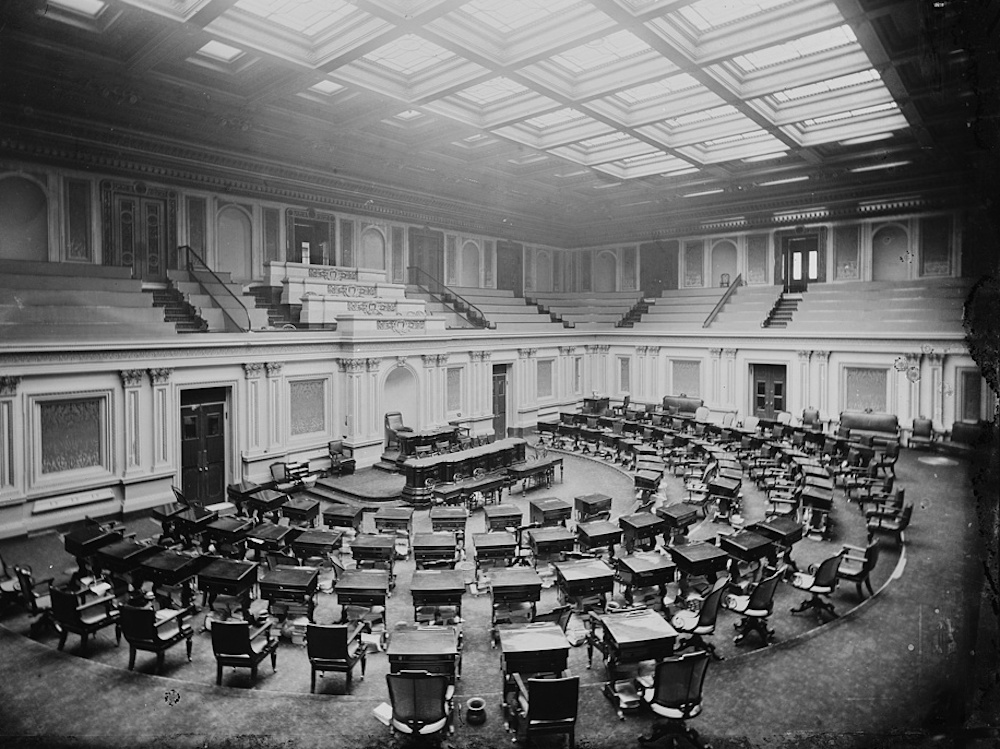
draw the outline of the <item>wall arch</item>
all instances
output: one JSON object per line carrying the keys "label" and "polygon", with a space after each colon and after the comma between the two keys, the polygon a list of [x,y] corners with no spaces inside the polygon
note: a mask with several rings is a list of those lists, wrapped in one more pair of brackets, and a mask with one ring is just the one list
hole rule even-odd
{"label": "wall arch", "polygon": [[362,232],[358,267],[380,270],[385,270],[385,261],[386,241],[382,232],[373,227],[368,227]]}
{"label": "wall arch", "polygon": [[897,224],[888,224],[877,229],[872,236],[872,281],[893,281],[906,280],[909,276],[909,260],[910,256],[909,235],[905,228]]}
{"label": "wall arch", "polygon": [[553,267],[552,254],[547,251],[540,251],[536,254],[535,263],[536,267],[535,280],[537,291],[553,291]]}
{"label": "wall arch", "polygon": [[401,413],[405,425],[415,428],[419,427],[419,393],[417,379],[414,371],[405,365],[392,368],[387,374],[383,382],[381,399],[383,413],[397,411]]}
{"label": "wall arch", "polygon": [[711,256],[711,283],[715,286],[722,285],[723,275],[727,276],[731,284],[737,277],[737,250],[735,244],[729,240],[723,240],[718,242],[713,246]]}
{"label": "wall arch", "polygon": [[461,259],[461,285],[464,287],[473,287],[478,288],[480,285],[480,251],[478,245],[472,241],[468,241],[463,244]]}
{"label": "wall arch", "polygon": [[251,250],[252,244],[252,221],[249,212],[237,205],[227,205],[220,209],[217,216],[217,271],[229,273],[233,281],[244,282],[252,278]]}
{"label": "wall arch", "polygon": [[595,292],[614,292],[617,288],[617,257],[613,252],[607,251],[601,251],[595,259],[592,287]]}
{"label": "wall arch", "polygon": [[33,180],[21,175],[0,176],[0,258],[6,259],[44,262],[48,260],[48,202],[46,190]]}

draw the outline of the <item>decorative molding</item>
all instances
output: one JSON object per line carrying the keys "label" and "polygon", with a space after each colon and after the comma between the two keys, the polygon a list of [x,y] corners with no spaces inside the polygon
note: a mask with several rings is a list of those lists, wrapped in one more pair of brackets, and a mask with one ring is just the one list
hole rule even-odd
{"label": "decorative molding", "polygon": [[712,358],[717,359],[721,357],[722,351],[724,349],[718,348],[709,348],[709,352]]}
{"label": "decorative molding", "polygon": [[374,297],[378,296],[378,289],[377,285],[371,285],[353,284],[349,285],[341,284],[327,284],[326,295],[338,297]]}
{"label": "decorative molding", "polygon": [[351,300],[347,302],[347,308],[349,312],[359,312],[370,316],[379,315],[386,313],[398,313],[398,301],[359,301]]}
{"label": "decorative molding", "polygon": [[660,346],[649,346],[648,351],[649,355],[654,356],[658,356],[660,352],[661,348]]}
{"label": "decorative molding", "polygon": [[722,350],[726,358],[730,360],[735,360],[738,350],[739,349],[731,348],[727,348]]}
{"label": "decorative molding", "polygon": [[163,385],[168,383],[172,374],[173,370],[172,368],[154,368],[147,370],[151,385]]}
{"label": "decorative molding", "polygon": [[576,346],[559,346],[558,349],[559,353],[564,356],[569,356],[574,354],[576,350]]}
{"label": "decorative molding", "polygon": [[18,376],[1,375],[0,378],[0,396],[12,396],[16,395],[17,388],[22,378]]}
{"label": "decorative molding", "polygon": [[313,278],[322,278],[331,281],[357,281],[359,277],[357,268],[322,267],[310,267],[308,270],[308,277]]}
{"label": "decorative molding", "polygon": [[257,362],[244,362],[243,365],[246,379],[255,379],[260,377],[264,369],[264,364]]}
{"label": "decorative molding", "polygon": [[141,386],[143,377],[145,373],[142,369],[128,369],[126,370],[120,370],[119,374],[123,387],[128,388],[136,388]]}
{"label": "decorative molding", "polygon": [[380,319],[376,321],[376,329],[382,331],[388,330],[396,333],[402,335],[426,330],[426,320],[422,319],[396,318],[394,319]]}
{"label": "decorative molding", "polygon": [[421,354],[422,363],[425,368],[430,368],[436,366],[437,362],[437,354]]}
{"label": "decorative molding", "polygon": [[807,350],[800,350],[796,352],[800,361],[808,361],[812,353],[811,351]]}
{"label": "decorative molding", "polygon": [[395,367],[399,368],[400,367],[405,367],[406,365],[407,357],[401,355],[396,357],[396,362]]}
{"label": "decorative molding", "polygon": [[283,362],[266,362],[265,365],[267,377],[272,378],[280,376],[283,366]]}
{"label": "decorative molding", "polygon": [[537,352],[537,348],[517,348],[519,358],[525,358],[525,359],[533,357]]}
{"label": "decorative molding", "polygon": [[449,358],[449,354],[446,353],[442,354],[437,354],[437,366],[444,366],[448,364]]}
{"label": "decorative molding", "polygon": [[367,359],[361,358],[343,358],[338,361],[338,365],[341,371],[345,372],[348,374],[361,374],[365,369]]}
{"label": "decorative molding", "polygon": [[367,358],[364,360],[367,371],[371,372],[375,371],[377,372],[379,368],[381,363],[381,359],[377,358]]}

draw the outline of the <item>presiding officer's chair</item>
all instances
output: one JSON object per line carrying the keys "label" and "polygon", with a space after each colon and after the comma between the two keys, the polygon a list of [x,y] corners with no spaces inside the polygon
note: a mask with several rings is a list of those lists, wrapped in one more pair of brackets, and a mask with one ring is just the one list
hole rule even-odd
{"label": "presiding officer's chair", "polygon": [[681,738],[694,747],[706,747],[695,730],[687,727],[685,721],[699,715],[702,709],[702,689],[710,657],[705,651],[694,651],[678,656],[668,657],[657,663],[652,686],[641,691],[640,696],[655,715],[666,720],[654,723],[651,735],[638,737],[641,743],[653,742],[667,735],[671,738],[671,746],[677,747],[677,740]]}
{"label": "presiding officer's chair", "polygon": [[575,749],[575,728],[577,720],[580,676],[571,676],[559,678],[530,678],[525,681],[520,674],[514,674],[514,683],[518,692],[506,700],[509,710],[505,729],[515,731],[515,742],[525,742],[533,736],[549,734],[567,734],[569,749]]}
{"label": "presiding officer's chair", "polygon": [[384,425],[386,444],[386,449],[399,448],[398,435],[399,432],[408,432],[413,431],[411,427],[404,426],[403,419],[401,412],[389,412],[384,415]]}
{"label": "presiding officer's chair", "polygon": [[326,672],[340,672],[346,674],[346,689],[350,691],[354,666],[360,662],[361,678],[365,676],[366,666],[367,646],[362,640],[362,633],[370,633],[370,626],[365,622],[355,624],[330,625],[308,624],[306,632],[307,653],[311,669],[310,692],[315,693],[317,671],[321,676]]}
{"label": "presiding officer's chair", "polygon": [[115,626],[116,644],[120,643],[121,635],[119,620],[119,611],[114,605],[115,599],[114,595],[107,595],[81,603],[77,592],[50,586],[52,614],[56,628],[60,635],[58,649],[63,650],[69,633],[80,634],[82,642],[82,652],[86,653],[89,642],[89,636],[108,626]]}
{"label": "presiding officer's chair", "polygon": [[256,681],[258,665],[270,655],[273,670],[276,670],[277,649],[280,641],[272,638],[270,622],[251,632],[249,622],[236,620],[213,621],[211,630],[213,650],[217,663],[217,685],[221,685],[224,665],[236,668],[250,668],[252,681]]}
{"label": "presiding officer's chair", "polygon": [[446,730],[449,734],[454,730],[452,724],[454,687],[450,685],[448,675],[422,671],[401,671],[386,674],[386,678],[391,706],[390,726],[393,731],[417,737],[431,736]]}
{"label": "presiding officer's chair", "polygon": [[182,641],[186,642],[187,660],[192,661],[192,640],[194,632],[191,626],[184,620],[189,614],[189,610],[163,610],[157,611],[151,608],[126,605],[121,608],[120,621],[122,633],[130,647],[128,670],[133,670],[138,650],[156,653],[156,673],[160,673],[163,667],[165,651]]}

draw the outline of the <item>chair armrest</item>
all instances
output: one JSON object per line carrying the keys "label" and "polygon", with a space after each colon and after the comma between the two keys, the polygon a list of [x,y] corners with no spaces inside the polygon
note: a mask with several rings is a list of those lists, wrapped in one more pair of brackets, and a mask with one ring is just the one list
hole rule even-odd
{"label": "chair armrest", "polygon": [[519,692],[519,696],[523,696],[525,700],[527,700],[528,690],[527,686],[521,674],[516,671],[513,675],[514,682]]}
{"label": "chair armrest", "polygon": [[364,621],[359,621],[357,625],[348,635],[348,641],[349,643],[354,641],[360,639],[362,634],[371,634],[371,627],[370,622]]}
{"label": "chair armrest", "polygon": [[184,609],[180,610],[173,610],[166,614],[157,618],[154,624],[154,628],[158,628],[165,624],[176,622],[178,625],[182,623],[185,617],[191,614],[190,610]]}
{"label": "chair armrest", "polygon": [[32,585],[32,590],[33,590],[43,585],[49,586],[54,582],[55,578],[53,577],[50,577],[35,581]]}
{"label": "chair armrest", "polygon": [[251,641],[258,638],[261,634],[265,634],[269,642],[272,638],[271,633],[271,624],[272,623],[268,622],[250,633],[250,639]]}
{"label": "chair armrest", "polygon": [[111,604],[116,600],[112,594],[84,602],[76,607],[77,612],[82,612],[98,606],[104,606],[107,608],[112,608],[107,604]]}

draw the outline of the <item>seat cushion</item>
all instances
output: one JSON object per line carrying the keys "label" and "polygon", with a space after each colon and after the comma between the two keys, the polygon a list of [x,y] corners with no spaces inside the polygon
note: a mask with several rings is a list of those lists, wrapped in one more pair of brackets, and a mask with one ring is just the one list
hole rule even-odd
{"label": "seat cushion", "polygon": [[688,632],[692,632],[697,625],[700,616],[699,612],[688,610],[681,610],[674,615],[671,620],[672,626],[679,631]]}

